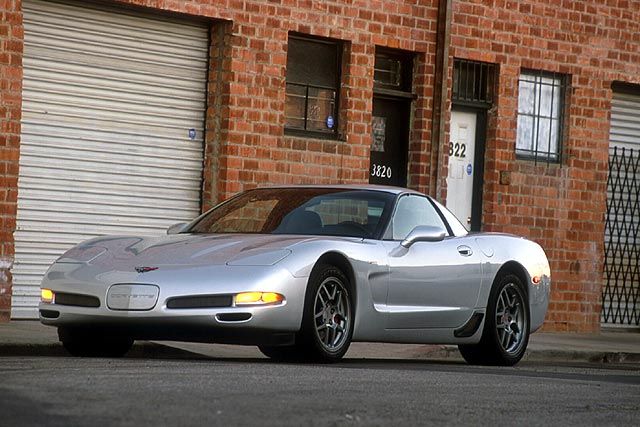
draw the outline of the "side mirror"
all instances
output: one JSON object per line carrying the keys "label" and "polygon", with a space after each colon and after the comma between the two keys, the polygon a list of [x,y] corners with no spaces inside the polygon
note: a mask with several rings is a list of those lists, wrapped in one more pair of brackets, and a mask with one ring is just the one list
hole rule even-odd
{"label": "side mirror", "polygon": [[177,223],[169,227],[166,232],[168,235],[181,233],[181,232],[185,230],[187,226],[187,223],[181,222],[182,223]]}
{"label": "side mirror", "polygon": [[416,226],[406,237],[401,243],[401,246],[408,248],[412,245],[417,242],[435,242],[442,241],[446,235],[446,231],[439,227],[429,226]]}

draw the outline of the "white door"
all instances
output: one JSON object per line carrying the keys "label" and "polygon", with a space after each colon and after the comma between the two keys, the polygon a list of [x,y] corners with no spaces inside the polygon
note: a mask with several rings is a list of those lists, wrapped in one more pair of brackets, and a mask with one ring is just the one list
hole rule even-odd
{"label": "white door", "polygon": [[90,2],[24,0],[24,73],[21,148],[19,166],[17,228],[15,234],[12,313],[14,318],[36,317],[41,278],[50,264],[71,246],[85,239],[104,234],[160,234],[172,223],[191,219],[199,213],[203,154],[203,139],[208,61],[208,26],[203,24]]}
{"label": "white door", "polygon": [[474,174],[476,173],[474,160],[476,133],[476,123],[477,117],[476,113],[452,111],[451,117],[448,170],[447,183],[447,196],[446,207],[453,212],[469,230],[471,224],[473,189]]}

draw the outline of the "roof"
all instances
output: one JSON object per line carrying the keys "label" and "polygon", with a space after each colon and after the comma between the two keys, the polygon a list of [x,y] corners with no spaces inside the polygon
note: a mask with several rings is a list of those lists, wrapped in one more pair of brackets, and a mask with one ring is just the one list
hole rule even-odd
{"label": "roof", "polygon": [[289,185],[277,185],[261,187],[262,188],[321,188],[334,189],[357,190],[368,190],[379,191],[394,194],[408,193],[415,194],[422,194],[420,192],[406,188],[391,186],[368,184],[297,184],[295,185],[291,184]]}

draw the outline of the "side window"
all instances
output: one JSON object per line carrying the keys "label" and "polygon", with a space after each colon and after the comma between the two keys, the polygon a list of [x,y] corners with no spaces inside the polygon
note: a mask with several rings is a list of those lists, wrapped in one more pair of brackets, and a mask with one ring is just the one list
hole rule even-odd
{"label": "side window", "polygon": [[408,195],[400,198],[397,204],[397,207],[391,222],[392,229],[391,234],[393,240],[403,240],[416,226],[423,225],[439,227],[444,230],[448,230],[437,211],[427,198],[415,195]]}

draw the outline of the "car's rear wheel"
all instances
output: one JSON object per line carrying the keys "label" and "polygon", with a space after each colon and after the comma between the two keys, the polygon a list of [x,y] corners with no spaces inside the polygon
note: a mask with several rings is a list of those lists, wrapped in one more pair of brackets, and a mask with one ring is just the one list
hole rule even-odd
{"label": "car's rear wheel", "polygon": [[512,274],[507,274],[498,278],[491,291],[487,307],[487,315],[481,340],[478,344],[470,345],[460,345],[459,349],[466,362],[473,364],[513,366],[524,356],[529,339],[530,329],[529,320],[530,316],[528,303],[522,282],[518,277]]}
{"label": "car's rear wheel", "polygon": [[65,328],[59,328],[59,337],[63,346],[72,356],[81,357],[105,357],[116,358],[124,356],[132,347],[134,340],[127,337],[104,335],[100,333],[83,330],[77,330]]}

